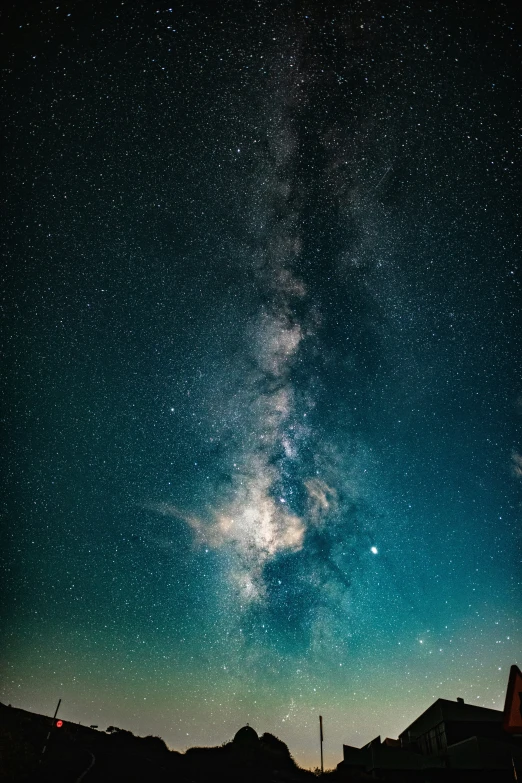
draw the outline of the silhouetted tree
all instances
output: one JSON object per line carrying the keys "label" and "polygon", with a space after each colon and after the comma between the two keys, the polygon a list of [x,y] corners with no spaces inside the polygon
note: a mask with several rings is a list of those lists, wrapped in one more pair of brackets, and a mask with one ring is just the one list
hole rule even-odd
{"label": "silhouetted tree", "polygon": [[149,735],[143,738],[140,738],[140,744],[149,752],[161,753],[170,752],[166,744],[163,739],[158,736]]}

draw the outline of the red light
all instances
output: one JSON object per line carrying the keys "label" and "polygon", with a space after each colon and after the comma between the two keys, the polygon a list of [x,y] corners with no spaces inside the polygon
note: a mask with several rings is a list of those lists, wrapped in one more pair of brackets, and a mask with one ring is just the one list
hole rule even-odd
{"label": "red light", "polygon": [[56,722],[56,726],[57,728],[61,728],[63,725],[63,721],[61,720],[57,720]]}

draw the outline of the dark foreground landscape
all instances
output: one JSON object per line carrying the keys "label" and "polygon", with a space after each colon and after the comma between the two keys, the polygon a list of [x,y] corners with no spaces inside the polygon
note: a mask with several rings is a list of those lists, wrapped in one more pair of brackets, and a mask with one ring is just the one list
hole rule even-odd
{"label": "dark foreground landscape", "polygon": [[294,782],[316,780],[314,773],[299,768],[292,758],[286,745],[268,732],[258,738],[256,732],[248,727],[239,730],[234,740],[219,747],[209,748],[191,748],[185,754],[170,750],[159,736],[137,737],[128,731],[112,727],[107,732],[63,721],[61,728],[53,728],[46,752],[41,754],[53,719],[0,704],[1,735],[0,776],[1,781],[34,781],[38,783],[73,783],[81,781],[88,783],[108,783],[112,781],[146,781],[150,783],[197,783],[205,781],[250,781],[264,783],[269,781]]}
{"label": "dark foreground landscape", "polygon": [[[349,783],[377,780],[400,783],[501,783],[518,780],[518,771],[522,766],[522,738],[506,732],[500,722],[504,714],[467,704],[461,699],[456,702],[438,700],[418,718],[398,740],[376,738],[360,749],[343,745],[344,757],[335,770],[325,772],[304,770],[298,767],[285,743],[269,732],[259,735],[248,725],[240,728],[232,740],[218,747],[193,747],[182,753],[169,749],[163,740],[156,736],[137,737],[129,731],[112,726],[102,730],[44,716],[0,704],[0,780],[12,783],[34,782],[39,783],[107,783],[111,781],[145,781],[151,783],[207,783],[214,781],[253,783],[297,783],[319,779]],[[443,718],[434,735],[437,745],[444,735],[446,747],[443,752],[427,748],[426,741],[433,732],[424,731],[434,716]],[[517,701],[514,714],[518,725]]]}

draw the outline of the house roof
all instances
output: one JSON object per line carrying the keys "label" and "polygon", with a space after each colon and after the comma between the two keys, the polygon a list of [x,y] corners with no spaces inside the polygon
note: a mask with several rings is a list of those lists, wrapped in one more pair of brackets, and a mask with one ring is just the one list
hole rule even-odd
{"label": "house roof", "polygon": [[501,723],[503,718],[503,712],[466,703],[462,701],[454,701],[443,699],[438,699],[407,727],[399,736],[403,738],[414,737],[423,734],[431,728],[442,722],[490,722]]}

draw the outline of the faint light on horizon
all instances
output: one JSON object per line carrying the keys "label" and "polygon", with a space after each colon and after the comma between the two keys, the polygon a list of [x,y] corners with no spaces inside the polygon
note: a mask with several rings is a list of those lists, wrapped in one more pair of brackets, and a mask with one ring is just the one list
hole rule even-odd
{"label": "faint light on horizon", "polygon": [[373,546],[372,546],[370,551],[374,554],[378,554],[378,550],[377,547]]}

